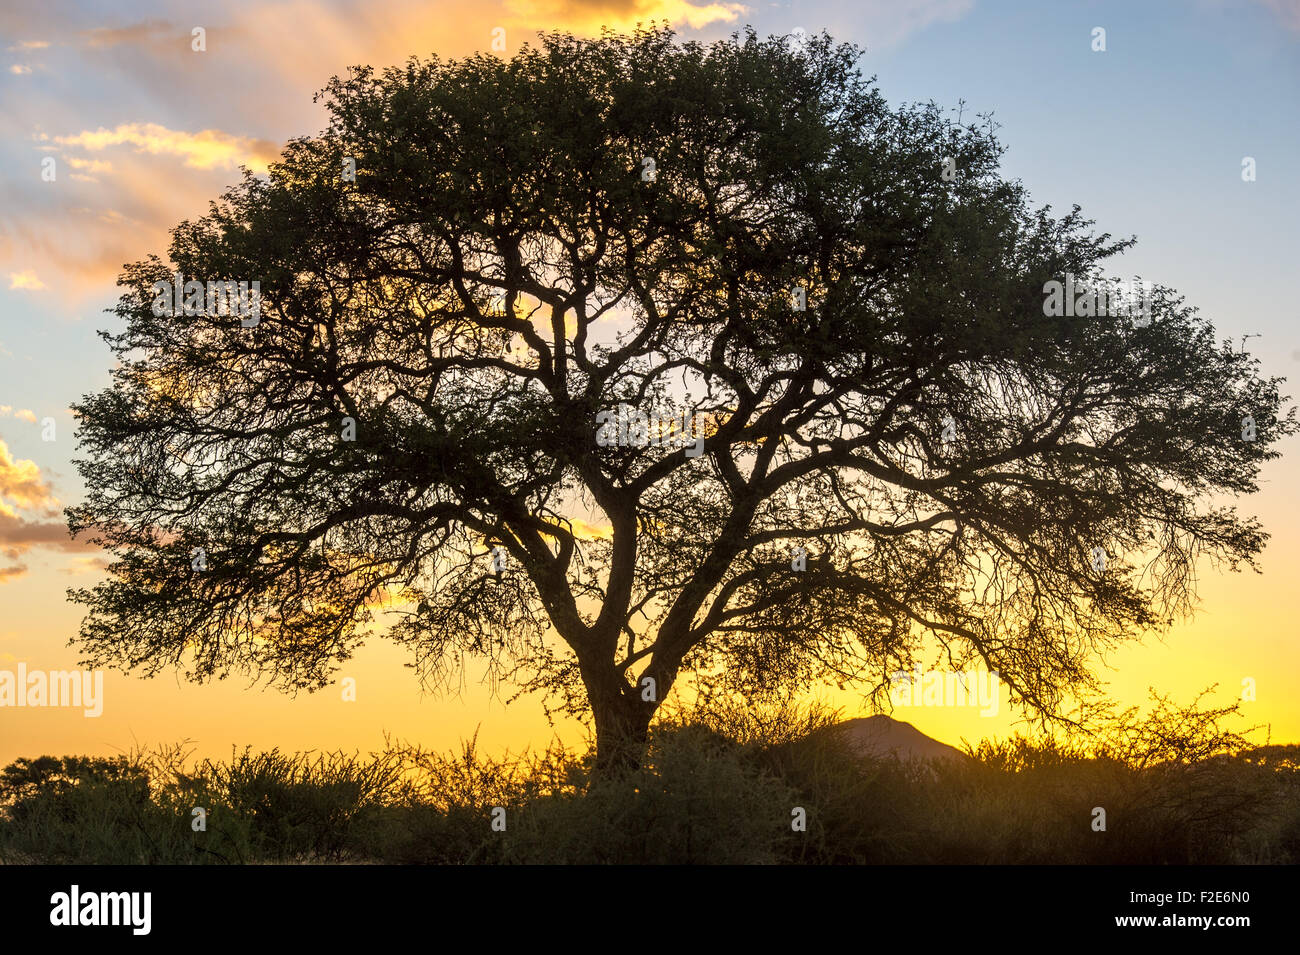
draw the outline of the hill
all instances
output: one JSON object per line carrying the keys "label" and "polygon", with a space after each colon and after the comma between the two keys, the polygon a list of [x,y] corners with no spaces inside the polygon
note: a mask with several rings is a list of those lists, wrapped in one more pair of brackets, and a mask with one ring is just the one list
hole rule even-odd
{"label": "hill", "polygon": [[934,739],[918,730],[909,723],[882,714],[845,721],[829,728],[833,732],[844,733],[853,749],[861,755],[880,757],[892,756],[901,760],[922,760],[935,759],[960,763],[970,760],[967,755],[954,747]]}

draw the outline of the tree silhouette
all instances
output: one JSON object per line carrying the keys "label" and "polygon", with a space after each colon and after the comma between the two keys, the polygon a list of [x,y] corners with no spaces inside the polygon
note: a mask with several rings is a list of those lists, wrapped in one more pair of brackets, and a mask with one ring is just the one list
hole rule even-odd
{"label": "tree silhouette", "polygon": [[[860,52],[822,35],[801,41],[744,34],[706,46],[653,30],[588,40],[555,33],[511,58],[417,61],[381,74],[359,67],[324,90],[328,130],[290,143],[267,178],[247,174],[204,218],[174,228],[169,265],[155,256],[124,269],[111,387],[77,405],[88,496],[68,522],[115,552],[108,580],[71,596],[89,607],[78,641],[90,663],[153,672],[175,665],[196,681],[244,670],[289,688],[320,688],[362,640],[381,605],[429,684],[450,677],[469,654],[486,658],[489,672],[576,714],[591,708],[602,768],[637,762],[654,710],[685,673],[704,687],[774,695],[830,678],[880,689],[932,639],[959,665],[981,659],[1027,708],[1055,714],[1065,693],[1094,686],[1088,655],[1166,623],[1190,601],[1198,557],[1250,564],[1267,536],[1223,500],[1250,491],[1279,438],[1296,430],[1277,385],[1168,289],[1154,286],[1141,316],[1048,306],[1047,282],[1075,293],[1131,242],[1093,234],[1077,207],[1061,219],[1030,207],[1023,187],[1000,177],[993,123],[956,125],[932,105],[891,108],[854,66]],[[166,289],[173,282],[259,281],[260,314],[197,302],[188,316]]]}

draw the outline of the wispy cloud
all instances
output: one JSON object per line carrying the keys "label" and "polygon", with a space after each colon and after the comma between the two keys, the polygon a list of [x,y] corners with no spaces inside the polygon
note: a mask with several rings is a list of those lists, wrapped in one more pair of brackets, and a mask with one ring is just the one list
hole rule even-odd
{"label": "wispy cloud", "polygon": [[167,20],[150,20],[122,27],[97,27],[82,31],[80,35],[87,46],[94,48],[108,47],[122,45],[146,45],[162,40],[179,36],[183,32],[188,36],[188,31],[182,31]]}
{"label": "wispy cloud", "polygon": [[542,22],[562,23],[574,29],[597,30],[604,25],[616,29],[629,29],[640,23],[667,20],[670,24],[698,29],[717,22],[735,22],[747,9],[743,4],[728,2],[693,3],[688,0],[506,0],[506,8],[519,20],[526,20],[530,25]]}
{"label": "wispy cloud", "polygon": [[72,559],[71,563],[63,569],[63,573],[70,575],[75,575],[89,573],[102,573],[111,565],[111,561],[101,556],[80,556]]}
{"label": "wispy cloud", "polygon": [[72,168],[84,171],[90,173],[105,173],[113,171],[112,163],[107,161],[84,159],[76,157],[70,157],[67,161]]}
{"label": "wispy cloud", "polygon": [[41,290],[46,287],[33,270],[28,269],[21,272],[9,272],[10,283],[9,289],[28,290],[34,291]]}
{"label": "wispy cloud", "polygon": [[0,552],[12,558],[34,547],[76,552],[99,551],[99,547],[72,537],[66,524],[60,520],[31,520],[0,513]]}
{"label": "wispy cloud", "polygon": [[243,165],[255,172],[266,172],[268,163],[279,156],[279,147],[272,142],[210,129],[193,133],[170,129],[155,123],[128,123],[111,129],[101,128],[81,132],[74,135],[53,137],[54,142],[65,147],[78,147],[91,152],[99,152],[114,146],[129,145],[141,152],[181,157],[186,166],[198,169],[233,168]]}

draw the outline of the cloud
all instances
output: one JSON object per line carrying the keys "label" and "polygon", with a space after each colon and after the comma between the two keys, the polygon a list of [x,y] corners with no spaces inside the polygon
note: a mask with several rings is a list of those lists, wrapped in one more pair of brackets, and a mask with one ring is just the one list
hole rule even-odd
{"label": "cloud", "polygon": [[44,548],[70,552],[92,552],[100,550],[98,546],[71,536],[66,524],[60,520],[26,520],[20,517],[0,513],[0,551],[12,558],[32,548]]}
{"label": "cloud", "polygon": [[0,585],[2,585],[16,579],[26,574],[28,570],[27,566],[22,564],[18,564],[6,567],[0,567]]}
{"label": "cloud", "polygon": [[[112,197],[117,201],[139,205],[135,215],[125,216],[115,215],[113,209],[95,209],[63,203],[53,205],[65,227],[46,231],[42,220],[21,216],[9,224],[13,236],[26,256],[40,259],[43,269],[56,275],[64,302],[72,294],[104,296],[111,288],[124,263],[138,259],[151,246],[165,245],[166,231],[162,224],[153,229],[140,224],[142,220],[163,221],[166,213],[152,210],[152,204],[164,202],[167,194],[156,190],[152,196],[135,184],[146,177],[143,172],[133,171],[119,194]],[[171,194],[189,195],[199,191],[193,184],[187,192],[179,184]],[[192,200],[190,204],[181,208],[201,215],[203,206]],[[159,172],[153,177],[156,184],[163,174]]]}
{"label": "cloud", "polygon": [[[0,553],[10,560],[16,560],[29,549],[40,548],[76,553],[95,553],[101,550],[98,546],[71,536],[65,523],[52,517],[58,513],[59,502],[42,476],[39,468],[32,460],[15,460],[4,441],[0,438]],[[26,571],[26,566],[17,565],[6,569],[14,576]],[[21,509],[35,516],[25,517],[17,513]],[[6,572],[0,568],[0,577]]]}
{"label": "cloud", "polygon": [[37,40],[35,41],[23,41],[6,48],[7,52],[13,52],[24,51],[49,48],[50,44],[49,41]]}
{"label": "cloud", "polygon": [[84,159],[76,157],[71,157],[66,160],[72,168],[85,171],[89,173],[96,173],[113,172],[112,162],[102,160]]}
{"label": "cloud", "polygon": [[243,165],[255,172],[266,172],[268,163],[279,157],[279,147],[269,141],[230,134],[219,130],[209,129],[194,133],[169,129],[155,123],[131,123],[120,125],[111,130],[101,127],[93,131],[84,131],[72,136],[56,136],[53,141],[64,146],[78,147],[96,153],[112,146],[130,145],[140,152],[181,157],[185,165],[196,169],[233,168]]}
{"label": "cloud", "polygon": [[[204,215],[210,200],[230,185],[233,168],[241,163],[260,172],[278,152],[269,141],[250,136],[236,136],[211,128],[199,133],[178,132],[156,124],[133,123],[105,129],[71,127],[59,142],[38,135],[35,143],[66,152],[60,159],[60,189],[19,191],[10,203],[0,200],[0,274],[10,274],[11,288],[33,290],[57,284],[61,294],[53,307],[69,309],[79,318],[85,313],[77,308],[88,297],[109,295],[124,263],[137,261],[146,253],[168,247],[168,230],[180,220]],[[40,265],[40,277],[27,267],[32,264]]]}
{"label": "cloud", "polygon": [[20,409],[14,413],[14,417],[18,419],[27,421],[33,424],[37,424],[37,418],[33,411],[29,409]]}
{"label": "cloud", "polygon": [[30,67],[22,64],[14,64],[9,67],[9,72],[16,75],[30,74],[32,72]]}
{"label": "cloud", "polygon": [[101,573],[109,568],[112,562],[103,556],[81,556],[73,559],[71,564],[63,569],[63,573],[70,575],[75,575],[87,573]]}
{"label": "cloud", "polygon": [[36,275],[34,271],[29,269],[19,273],[12,272],[9,274],[10,280],[10,289],[39,290],[46,288],[44,284]]}
{"label": "cloud", "polygon": [[58,502],[48,485],[42,479],[39,467],[32,461],[14,459],[6,443],[0,438],[0,516],[16,518],[15,506],[30,511],[44,510],[49,511],[57,508]]}
{"label": "cloud", "polygon": [[[150,20],[124,27],[97,27],[81,32],[85,45],[94,48],[110,47],[121,45],[149,45],[165,39],[179,37],[182,31],[166,20]],[[188,31],[183,31],[188,41],[189,35]]]}
{"label": "cloud", "polygon": [[666,20],[676,26],[684,25],[696,30],[713,23],[735,21],[747,10],[743,4],[727,2],[694,3],[689,0],[506,0],[506,8],[529,23],[548,22],[562,23],[574,29],[597,30],[601,27],[628,30],[641,23]]}

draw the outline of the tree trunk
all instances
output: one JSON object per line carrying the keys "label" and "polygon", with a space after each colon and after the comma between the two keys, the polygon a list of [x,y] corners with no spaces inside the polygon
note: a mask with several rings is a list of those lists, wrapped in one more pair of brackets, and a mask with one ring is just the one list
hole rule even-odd
{"label": "tree trunk", "polygon": [[595,723],[597,751],[595,773],[598,780],[607,780],[638,770],[645,756],[649,724],[657,705],[615,690],[603,693],[594,693],[589,690],[589,698]]}

